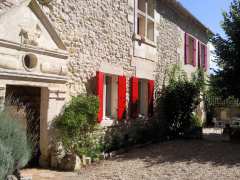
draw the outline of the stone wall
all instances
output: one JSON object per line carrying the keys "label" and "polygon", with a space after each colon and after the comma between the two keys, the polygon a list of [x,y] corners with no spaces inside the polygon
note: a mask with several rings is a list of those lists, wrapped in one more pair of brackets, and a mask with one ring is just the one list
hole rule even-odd
{"label": "stone wall", "polygon": [[127,0],[115,0],[117,1],[107,0],[104,1],[100,0],[82,1],[70,0],[54,0],[49,7],[45,7],[44,9],[67,47],[70,57],[69,69],[71,73],[71,82],[69,83],[70,95],[75,95],[79,93],[90,92],[90,93],[95,90],[94,82],[94,78],[102,63],[108,63],[123,67],[125,76],[131,76],[133,72],[133,68],[130,64],[131,56],[130,52],[132,45],[131,37],[132,33],[131,28],[127,20],[128,8],[128,4]]}
{"label": "stone wall", "polygon": [[[68,83],[68,93],[69,97],[81,93],[95,93],[95,80],[96,72],[100,69],[102,64],[109,64],[120,67],[123,71],[124,75],[129,78],[136,75],[137,65],[132,62],[135,59],[133,51],[134,45],[133,37],[134,33],[134,0],[91,0],[87,1],[79,0],[54,0],[46,6],[41,6],[66,46],[69,54],[69,62],[68,66],[70,79]],[[189,20],[163,0],[159,0],[157,4],[155,15],[156,25],[156,47],[157,53],[156,60],[152,62],[148,60],[138,58],[138,63],[154,66],[154,76],[158,89],[161,89],[164,83],[167,82],[167,71],[174,63],[183,64],[184,60],[184,33],[185,31],[195,36],[203,42],[207,42],[207,36],[202,28],[197,25],[196,22]],[[3,0],[0,4],[0,12],[9,8],[14,4],[19,4],[20,0]],[[190,67],[190,71],[195,70]],[[129,91],[129,82],[127,90]],[[143,65],[142,71],[145,70]],[[127,98],[130,97],[128,92]]]}

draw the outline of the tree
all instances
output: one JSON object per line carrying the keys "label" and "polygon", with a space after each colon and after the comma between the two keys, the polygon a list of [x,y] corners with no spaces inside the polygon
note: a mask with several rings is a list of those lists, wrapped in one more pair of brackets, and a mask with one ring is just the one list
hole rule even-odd
{"label": "tree", "polygon": [[216,55],[217,59],[216,61],[221,69],[215,71],[215,75],[211,79],[211,84],[218,94],[225,98],[232,96],[240,100],[240,0],[233,0],[230,6],[229,12],[223,12],[223,18],[222,27],[226,35],[223,39],[219,34],[213,36],[212,41],[215,46],[216,50]]}

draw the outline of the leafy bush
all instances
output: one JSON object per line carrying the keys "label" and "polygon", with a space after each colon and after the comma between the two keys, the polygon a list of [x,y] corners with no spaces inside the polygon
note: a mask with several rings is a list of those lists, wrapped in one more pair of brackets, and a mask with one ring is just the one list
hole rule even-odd
{"label": "leafy bush", "polygon": [[99,137],[96,132],[98,128],[97,118],[98,108],[99,107],[98,102],[98,98],[95,96],[90,96],[80,95],[76,97],[73,97],[71,101],[65,108],[62,114],[57,118],[56,122],[56,126],[60,133],[60,139],[63,143],[67,151],[72,152],[70,153],[75,153],[80,156],[85,155],[95,158],[99,152],[100,154],[101,147],[100,143],[98,139]]}
{"label": "leafy bush", "polygon": [[169,85],[164,89],[163,95],[160,99],[160,101],[163,101],[164,110],[166,121],[167,134],[172,137],[183,136],[185,132],[189,130],[195,121],[193,117],[193,112],[195,111],[201,100],[200,97],[201,90],[203,90],[204,82],[204,77],[203,72],[199,71],[192,76],[192,80],[188,80],[186,74],[180,68],[176,66],[170,73]]}
{"label": "leafy bush", "polygon": [[203,124],[201,120],[197,115],[193,114],[191,118],[191,125],[194,129],[196,127],[199,128],[197,127],[201,128],[203,125]]}
{"label": "leafy bush", "polygon": [[12,117],[6,112],[1,112],[0,115],[0,122],[1,120],[0,127],[0,175],[1,179],[3,179],[8,175],[13,173],[14,171],[23,167],[27,164],[31,157],[31,149],[27,138],[26,131],[22,127],[18,120]]}

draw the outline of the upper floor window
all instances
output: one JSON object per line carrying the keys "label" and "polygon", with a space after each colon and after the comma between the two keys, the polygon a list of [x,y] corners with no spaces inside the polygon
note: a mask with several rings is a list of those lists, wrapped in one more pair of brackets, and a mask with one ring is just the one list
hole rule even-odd
{"label": "upper floor window", "polygon": [[199,41],[198,46],[198,63],[199,67],[201,67],[205,69],[207,69],[207,54],[208,50],[207,49],[207,45],[204,44]]}
{"label": "upper floor window", "polygon": [[196,66],[196,40],[195,38],[191,36],[186,33],[185,34],[185,64],[189,64],[193,66]]}
{"label": "upper floor window", "polygon": [[137,0],[137,34],[141,36],[141,38],[145,38],[151,41],[154,41],[154,30],[155,26],[154,19],[154,0]]}

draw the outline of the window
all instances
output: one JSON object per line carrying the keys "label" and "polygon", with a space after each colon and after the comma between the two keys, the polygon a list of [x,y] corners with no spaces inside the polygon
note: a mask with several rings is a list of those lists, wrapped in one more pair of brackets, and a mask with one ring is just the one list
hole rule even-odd
{"label": "window", "polygon": [[189,36],[186,32],[185,37],[185,64],[189,64],[193,66],[196,66],[196,39],[191,36]]}
{"label": "window", "polygon": [[[100,71],[96,71],[96,93],[99,99],[99,101],[98,122],[100,123],[104,120],[109,120],[116,119],[116,118],[120,121],[124,119],[126,116],[126,77],[123,75],[117,76],[119,75],[114,75],[106,74]],[[113,122],[112,120],[110,124]]]}
{"label": "window", "polygon": [[117,76],[109,75],[105,75],[104,81],[103,98],[103,116],[106,118],[112,119],[116,119],[117,117],[117,113],[118,91]]}
{"label": "window", "polygon": [[154,9],[155,3],[154,5],[154,0],[137,0],[138,7],[137,10],[137,34],[141,36],[142,38],[146,38],[151,41],[154,41],[154,29],[155,25],[154,20]]}
{"label": "window", "polygon": [[139,79],[138,84],[138,111],[140,115],[147,116],[148,114],[148,81],[143,79]]}
{"label": "window", "polygon": [[207,46],[204,44],[200,42],[198,44],[198,61],[199,67],[201,67],[207,69]]}

